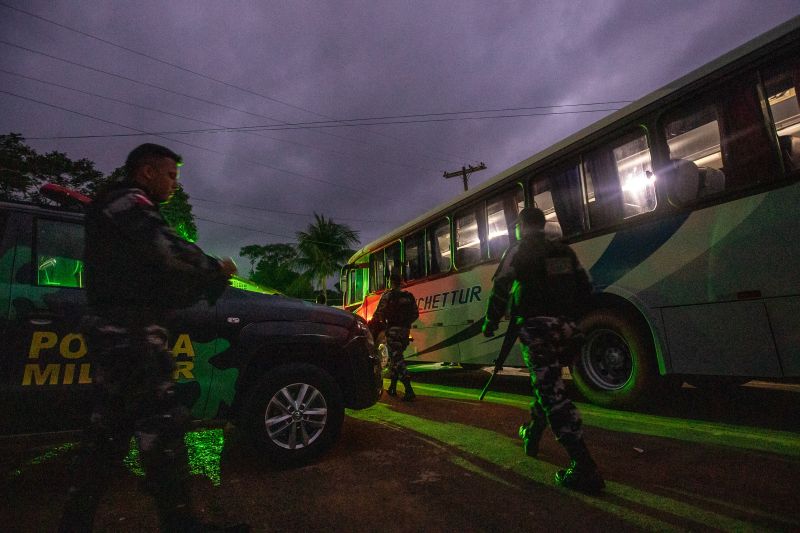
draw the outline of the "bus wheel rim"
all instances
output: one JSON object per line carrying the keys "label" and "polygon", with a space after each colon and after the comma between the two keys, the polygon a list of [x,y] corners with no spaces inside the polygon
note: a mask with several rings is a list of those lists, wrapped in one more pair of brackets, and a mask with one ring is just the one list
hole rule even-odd
{"label": "bus wheel rim", "polygon": [[633,372],[633,358],[629,347],[623,336],[614,331],[607,329],[599,329],[589,333],[581,355],[583,368],[589,381],[596,387],[603,390],[613,391],[622,389],[631,379]]}

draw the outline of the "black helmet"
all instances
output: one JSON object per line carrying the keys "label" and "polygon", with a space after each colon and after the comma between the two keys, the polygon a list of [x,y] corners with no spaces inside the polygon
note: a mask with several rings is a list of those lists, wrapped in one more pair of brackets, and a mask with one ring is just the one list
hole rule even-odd
{"label": "black helmet", "polygon": [[527,207],[522,209],[518,216],[517,223],[529,228],[544,228],[546,220],[544,213],[541,209],[534,207]]}

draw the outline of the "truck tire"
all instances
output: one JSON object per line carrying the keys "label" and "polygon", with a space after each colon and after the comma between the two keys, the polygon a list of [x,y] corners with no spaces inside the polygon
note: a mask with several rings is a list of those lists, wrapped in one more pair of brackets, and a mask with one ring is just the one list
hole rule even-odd
{"label": "truck tire", "polygon": [[629,408],[641,403],[648,397],[654,395],[663,383],[659,375],[652,337],[639,322],[627,314],[616,310],[601,309],[590,312],[580,323],[580,328],[586,336],[586,341],[571,371],[576,388],[589,401],[600,406]]}
{"label": "truck tire", "polygon": [[335,442],[340,432],[344,417],[344,407],[341,389],[329,373],[313,364],[293,363],[270,370],[258,382],[249,395],[245,407],[245,427],[257,449],[267,461],[280,466],[291,466],[308,463],[325,451]]}

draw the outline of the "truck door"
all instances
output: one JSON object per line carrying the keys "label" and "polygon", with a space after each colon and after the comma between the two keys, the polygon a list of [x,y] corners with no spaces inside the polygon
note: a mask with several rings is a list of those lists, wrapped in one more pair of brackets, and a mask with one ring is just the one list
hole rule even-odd
{"label": "truck door", "polygon": [[91,365],[79,326],[86,307],[86,297],[83,288],[83,254],[84,232],[80,218],[38,215],[33,212],[19,212],[9,228],[14,234],[13,259],[10,264],[7,297],[7,320],[3,331],[4,361],[3,387],[6,400],[3,405],[2,428],[8,432],[28,432],[77,428],[85,422],[88,413],[91,389]]}

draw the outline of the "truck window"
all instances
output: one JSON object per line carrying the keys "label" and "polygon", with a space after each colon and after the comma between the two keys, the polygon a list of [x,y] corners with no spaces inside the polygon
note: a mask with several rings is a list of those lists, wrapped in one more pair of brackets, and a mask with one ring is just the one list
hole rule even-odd
{"label": "truck window", "polygon": [[37,284],[41,286],[51,286],[81,288],[84,286],[83,271],[84,227],[79,224],[43,219],[39,219],[37,224],[36,245]]}

